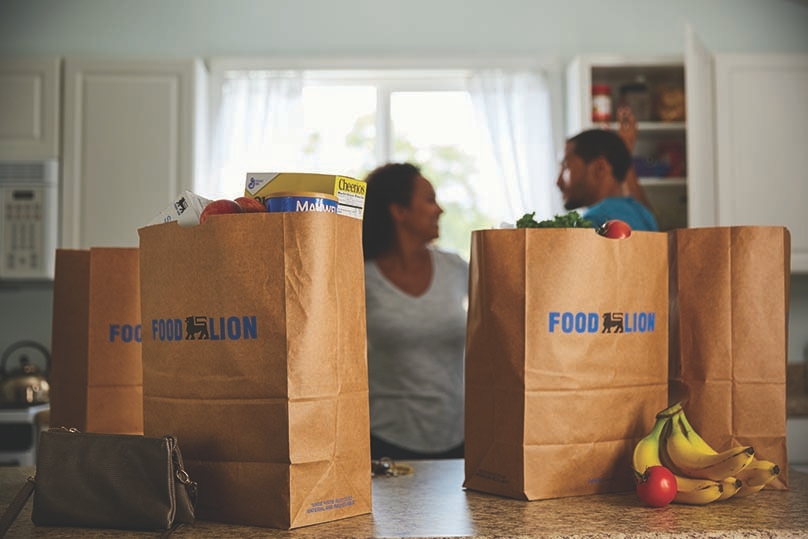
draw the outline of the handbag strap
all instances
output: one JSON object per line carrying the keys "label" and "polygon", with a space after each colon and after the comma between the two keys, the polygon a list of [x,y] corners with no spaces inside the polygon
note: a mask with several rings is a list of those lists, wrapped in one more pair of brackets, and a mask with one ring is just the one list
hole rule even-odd
{"label": "handbag strap", "polygon": [[4,537],[6,533],[24,507],[33,492],[35,488],[35,481],[34,477],[29,476],[24,484],[4,512],[0,520],[0,538]]}
{"label": "handbag strap", "polygon": [[166,539],[170,538],[173,533],[183,526],[184,526],[184,523],[177,523],[169,529],[164,531],[161,535],[161,539]]}

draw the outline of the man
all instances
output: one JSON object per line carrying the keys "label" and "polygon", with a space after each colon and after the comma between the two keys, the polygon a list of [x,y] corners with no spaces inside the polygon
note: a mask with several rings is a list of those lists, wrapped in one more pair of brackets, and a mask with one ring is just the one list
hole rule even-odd
{"label": "man", "polygon": [[622,137],[612,131],[601,129],[590,129],[571,138],[566,142],[565,153],[557,183],[567,210],[587,209],[583,212],[583,217],[593,222],[597,228],[610,219],[620,219],[629,224],[633,230],[654,231],[659,230],[656,219],[649,209],[632,196],[627,195],[626,178],[631,172],[631,155]]}

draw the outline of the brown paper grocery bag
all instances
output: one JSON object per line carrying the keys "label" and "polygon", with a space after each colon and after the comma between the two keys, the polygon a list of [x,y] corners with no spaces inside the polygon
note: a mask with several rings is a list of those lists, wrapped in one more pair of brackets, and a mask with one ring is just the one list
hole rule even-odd
{"label": "brown paper grocery bag", "polygon": [[52,366],[50,374],[50,426],[76,428],[84,432],[143,434],[141,340],[138,249],[134,248],[93,248],[82,250],[56,249],[52,327]]}
{"label": "brown paper grocery bag", "polygon": [[737,445],[753,445],[757,457],[777,463],[782,471],[770,486],[784,490],[788,479],[786,439],[786,376],[789,284],[790,270],[790,234],[784,227],[738,226],[685,229],[670,232],[671,329],[670,334],[670,402],[682,400],[687,417],[697,431],[718,451]]}
{"label": "brown paper grocery bag", "polygon": [[620,491],[634,488],[631,460],[634,444],[651,430],[655,414],[665,407],[667,394],[668,297],[667,236],[659,233],[636,232],[623,240],[607,239],[588,229],[514,229],[473,231],[472,238],[466,359],[465,488],[528,500]]}
{"label": "brown paper grocery bag", "polygon": [[302,212],[298,213],[263,213],[213,216],[202,225],[185,227],[172,223],[140,228],[144,372],[145,434],[172,433],[181,441],[186,470],[199,484],[198,519],[288,529],[371,512],[371,491],[364,283],[360,220],[330,213]]}

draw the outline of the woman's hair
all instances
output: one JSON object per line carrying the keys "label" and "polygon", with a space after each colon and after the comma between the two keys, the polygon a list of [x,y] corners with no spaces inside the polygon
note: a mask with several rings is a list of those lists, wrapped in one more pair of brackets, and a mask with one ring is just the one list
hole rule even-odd
{"label": "woman's hair", "polygon": [[617,134],[612,131],[601,129],[591,129],[580,133],[568,140],[574,143],[574,153],[580,157],[587,164],[599,157],[604,157],[612,167],[612,172],[617,182],[623,182],[631,165],[631,155],[623,140]]}
{"label": "woman's hair", "polygon": [[393,247],[395,236],[395,228],[390,209],[391,203],[406,207],[410,205],[416,178],[421,175],[420,169],[411,163],[388,163],[373,170],[366,178],[366,189],[363,222],[363,248],[365,260],[372,260],[383,254]]}

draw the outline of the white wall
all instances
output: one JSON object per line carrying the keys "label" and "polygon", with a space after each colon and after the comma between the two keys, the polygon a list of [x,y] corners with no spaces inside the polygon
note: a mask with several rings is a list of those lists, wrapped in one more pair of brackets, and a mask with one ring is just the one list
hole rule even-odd
{"label": "white wall", "polygon": [[0,54],[86,54],[112,56],[185,56],[297,54],[331,55],[420,54],[550,54],[568,58],[583,52],[682,54],[683,48],[683,27],[686,20],[693,24],[707,46],[715,52],[769,52],[808,51],[808,3],[802,0],[571,0],[169,0],[1,0],[0,5]]}
{"label": "white wall", "polygon": [[[714,52],[808,52],[808,0],[528,0],[48,0],[0,0],[0,55],[38,55],[124,57],[207,57],[220,55],[407,56],[431,55],[468,57],[482,55],[556,56],[564,62],[581,53],[599,52],[629,54],[684,54],[684,23],[691,22],[706,46]],[[18,338],[33,338],[47,344],[50,340],[50,295],[46,287],[34,290],[0,287],[0,351]],[[792,281],[789,359],[798,362],[808,341],[808,276],[798,276]]]}

